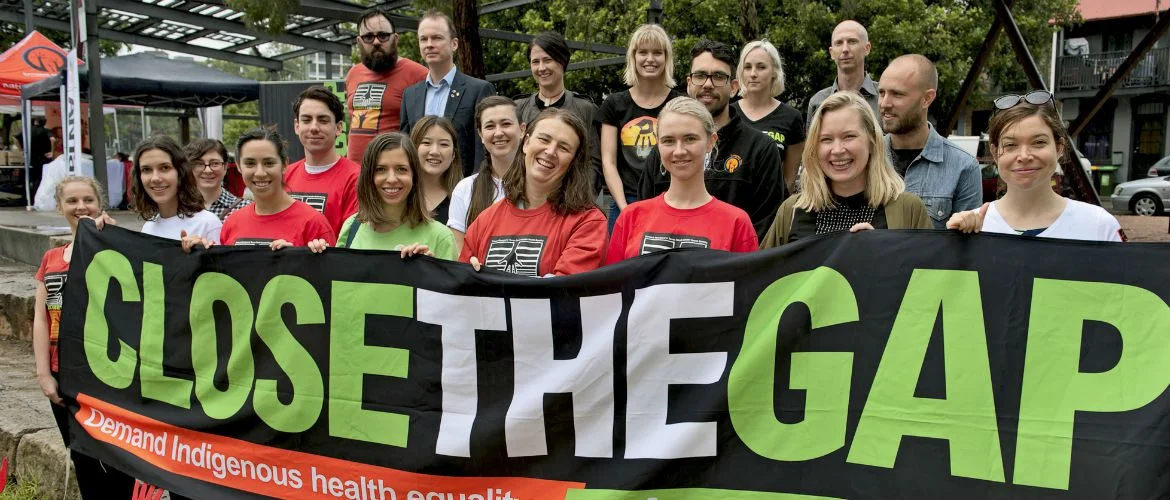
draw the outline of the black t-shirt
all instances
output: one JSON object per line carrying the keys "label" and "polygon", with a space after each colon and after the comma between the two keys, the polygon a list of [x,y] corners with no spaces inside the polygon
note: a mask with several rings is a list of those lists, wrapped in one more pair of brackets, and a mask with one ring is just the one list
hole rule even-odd
{"label": "black t-shirt", "polygon": [[923,149],[890,149],[893,153],[891,156],[892,163],[899,175],[904,177],[909,166],[921,153]]}
{"label": "black t-shirt", "polygon": [[826,210],[811,212],[796,208],[794,218],[788,241],[790,243],[799,239],[809,237],[814,235],[850,229],[854,224],[868,222],[876,229],[888,229],[884,207],[873,208],[868,205],[864,192],[848,197],[833,196],[836,206]]}
{"label": "black t-shirt", "polygon": [[760,131],[770,138],[779,147],[782,159],[790,146],[804,142],[806,138],[803,118],[798,110],[783,102],[774,110],[757,121],[753,121],[743,113],[739,101],[731,105],[743,120],[746,125]]}
{"label": "black t-shirt", "polygon": [[433,211],[432,216],[433,219],[444,224],[447,223],[449,216],[449,211],[451,196],[447,195],[441,203],[437,205]]}
{"label": "black t-shirt", "polygon": [[612,125],[618,129],[618,140],[617,169],[623,185],[624,194],[637,197],[639,179],[647,157],[657,144],[657,118],[660,111],[670,100],[683,94],[672,90],[659,106],[649,109],[638,106],[631,97],[630,92],[626,90],[608,95],[598,111],[597,121],[603,124]]}

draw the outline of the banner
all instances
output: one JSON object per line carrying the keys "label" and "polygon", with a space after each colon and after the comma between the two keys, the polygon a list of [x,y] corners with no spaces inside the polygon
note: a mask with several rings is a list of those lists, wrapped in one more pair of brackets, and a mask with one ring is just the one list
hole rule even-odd
{"label": "banner", "polygon": [[841,232],[750,255],[683,249],[655,254],[569,278],[527,279],[421,257],[403,261],[397,254],[330,249],[323,253],[220,247],[185,255],[176,243],[112,227],[98,233],[87,220],[81,226],[68,279],[61,342],[62,391],[71,399],[73,447],[142,479],[195,498],[487,500],[527,499],[615,500],[857,498],[1150,498],[1170,496],[1170,314],[1167,245],[1080,242],[922,231]]}
{"label": "banner", "polygon": [[80,88],[77,49],[73,48],[68,54],[66,85],[67,95],[62,97],[66,104],[61,107],[67,112],[62,121],[64,127],[62,137],[65,144],[64,152],[68,159],[69,173],[73,175],[80,171],[83,151],[82,130]]}

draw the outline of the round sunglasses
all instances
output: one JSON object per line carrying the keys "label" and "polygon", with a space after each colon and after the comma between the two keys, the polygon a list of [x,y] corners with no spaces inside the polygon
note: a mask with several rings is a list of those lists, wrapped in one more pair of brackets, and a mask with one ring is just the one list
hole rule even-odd
{"label": "round sunglasses", "polygon": [[1022,101],[1036,106],[1051,103],[1053,99],[1053,95],[1049,92],[1042,90],[1036,90],[1023,95],[1017,95],[1013,94],[1001,96],[993,101],[995,107],[1000,110],[1005,110],[1017,105]]}

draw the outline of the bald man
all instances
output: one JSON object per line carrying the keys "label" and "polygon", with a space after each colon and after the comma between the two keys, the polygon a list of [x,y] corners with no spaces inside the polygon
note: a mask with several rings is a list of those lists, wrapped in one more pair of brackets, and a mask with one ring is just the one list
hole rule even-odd
{"label": "bald man", "polygon": [[847,20],[838,24],[833,31],[829,49],[830,55],[837,67],[837,75],[833,84],[813,95],[809,102],[806,114],[806,130],[811,127],[811,119],[819,105],[829,96],[838,91],[857,91],[870,105],[876,116],[878,112],[878,93],[877,85],[865,71],[864,62],[871,50],[871,46],[867,31],[859,22]]}
{"label": "bald man", "polygon": [[980,168],[975,158],[938,134],[927,119],[929,107],[937,96],[938,75],[934,64],[921,54],[902,55],[893,60],[881,75],[878,90],[880,101],[880,120],[891,161],[898,173],[904,177],[907,191],[914,193],[922,199],[936,229],[944,229],[952,213],[979,207],[982,202],[982,189]]}

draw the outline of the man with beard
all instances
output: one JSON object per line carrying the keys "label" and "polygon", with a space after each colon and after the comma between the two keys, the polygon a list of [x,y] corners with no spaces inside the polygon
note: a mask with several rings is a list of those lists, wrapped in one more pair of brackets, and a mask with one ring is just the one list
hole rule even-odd
{"label": "man with beard", "polygon": [[921,54],[902,55],[892,61],[880,78],[879,87],[881,125],[886,134],[885,140],[892,164],[905,181],[907,190],[921,198],[936,229],[944,229],[952,213],[978,208],[982,202],[982,184],[980,168],[975,158],[961,148],[940,136],[927,120],[929,107],[936,97],[938,77],[934,64]]}
{"label": "man with beard", "polygon": [[351,68],[345,77],[347,101],[349,111],[348,158],[359,163],[367,145],[372,138],[381,133],[399,131],[400,110],[405,89],[423,80],[428,72],[420,63],[398,57],[397,48],[398,38],[388,12],[378,8],[371,8],[362,13],[358,22],[359,33],[355,40],[362,60]]}
{"label": "man with beard", "polygon": [[829,53],[837,68],[837,75],[832,85],[819,91],[810,99],[806,114],[806,130],[811,127],[812,116],[823,101],[837,91],[848,90],[857,92],[869,103],[875,114],[878,114],[878,103],[877,86],[865,70],[865,59],[871,51],[871,45],[866,28],[856,21],[847,20],[838,24],[832,32]]}
{"label": "man with beard", "polygon": [[[705,170],[705,183],[710,194],[720,200],[740,208],[748,213],[758,237],[766,234],[785,195],[785,187],[781,173],[782,160],[778,149],[767,136],[746,125],[736,111],[729,106],[730,97],[738,91],[739,83],[735,77],[736,55],[732,48],[720,42],[701,40],[692,49],[690,71],[687,76],[689,95],[703,104],[712,115],[718,128],[715,150],[709,156]],[[666,191],[670,183],[670,176],[662,166],[659,148],[655,147],[648,155],[639,183],[639,199],[650,199]]]}
{"label": "man with beard", "polygon": [[404,90],[401,112],[402,129],[407,130],[424,116],[430,115],[447,117],[455,125],[463,175],[468,177],[476,170],[484,156],[484,146],[477,136],[475,120],[475,109],[480,100],[496,93],[494,86],[490,83],[458,71],[453,57],[460,44],[452,20],[445,14],[436,10],[429,10],[420,17],[417,31],[421,55],[428,69],[426,79]]}

